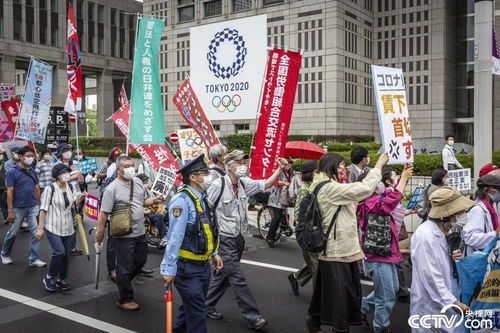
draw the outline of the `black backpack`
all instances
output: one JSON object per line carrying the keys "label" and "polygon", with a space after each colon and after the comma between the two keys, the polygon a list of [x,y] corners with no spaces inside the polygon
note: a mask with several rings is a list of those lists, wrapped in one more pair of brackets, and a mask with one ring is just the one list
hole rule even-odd
{"label": "black backpack", "polygon": [[[330,181],[324,181],[317,185],[314,191],[305,196],[300,203],[298,221],[295,232],[297,241],[300,247],[304,250],[310,252],[318,253],[323,251],[323,254],[326,254],[326,248],[328,237],[335,223],[342,206],[339,206],[334,215],[326,232],[323,231],[322,224],[322,218],[317,199],[317,196],[321,188]],[[334,231],[334,238],[336,238],[336,231]]]}

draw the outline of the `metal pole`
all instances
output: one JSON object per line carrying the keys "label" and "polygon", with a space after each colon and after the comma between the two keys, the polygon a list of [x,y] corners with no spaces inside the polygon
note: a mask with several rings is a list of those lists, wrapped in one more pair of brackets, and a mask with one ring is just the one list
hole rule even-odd
{"label": "metal pole", "polygon": [[480,168],[484,165],[492,161],[492,153],[493,143],[492,139],[493,127],[493,100],[492,60],[492,32],[493,10],[493,2],[490,0],[481,0],[475,2],[475,41],[474,50],[475,54],[474,65],[474,180],[478,179]]}

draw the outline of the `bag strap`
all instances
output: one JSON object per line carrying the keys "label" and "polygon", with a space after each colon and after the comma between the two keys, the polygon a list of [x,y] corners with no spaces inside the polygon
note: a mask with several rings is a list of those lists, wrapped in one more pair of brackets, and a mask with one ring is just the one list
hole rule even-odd
{"label": "bag strap", "polygon": [[212,208],[214,212],[215,212],[218,205],[221,199],[225,189],[225,176],[221,177],[221,189],[220,193],[217,198]]}
{"label": "bag strap", "polygon": [[134,179],[131,180],[130,193],[129,200],[129,204],[131,204],[133,200],[133,196],[134,184]]}
{"label": "bag strap", "polygon": [[224,171],[218,168],[214,167],[210,169],[213,170],[220,174],[221,176],[225,176],[226,175]]}
{"label": "bag strap", "polygon": [[320,182],[316,187],[313,192],[314,195],[317,196],[321,188],[325,185],[331,181],[322,181],[324,182]]}
{"label": "bag strap", "polygon": [[[339,206],[336,211],[332,219],[326,233],[326,238],[328,242],[329,233],[330,234],[332,229],[335,224],[336,226],[336,221],[342,207],[343,206]],[[336,229],[335,227],[334,235],[334,239],[336,239]],[[323,255],[326,255],[326,245],[325,248],[323,252]]]}

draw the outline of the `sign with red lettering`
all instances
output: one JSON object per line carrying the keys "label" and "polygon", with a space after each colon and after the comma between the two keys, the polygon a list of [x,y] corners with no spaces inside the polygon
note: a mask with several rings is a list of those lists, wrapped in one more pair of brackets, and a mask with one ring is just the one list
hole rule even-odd
{"label": "sign with red lettering", "polygon": [[283,157],[287,140],[292,114],[297,87],[302,57],[300,53],[277,49],[273,49],[269,55],[266,77],[264,87],[258,124],[253,145],[253,150],[250,167],[250,174],[253,179],[268,179],[278,167],[277,157]]}

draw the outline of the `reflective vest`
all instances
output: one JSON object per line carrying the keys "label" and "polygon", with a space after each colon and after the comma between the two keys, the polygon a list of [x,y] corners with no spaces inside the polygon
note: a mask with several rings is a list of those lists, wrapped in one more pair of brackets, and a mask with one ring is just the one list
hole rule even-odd
{"label": "reflective vest", "polygon": [[206,211],[203,210],[200,199],[188,188],[184,187],[180,192],[185,193],[192,200],[195,205],[197,213],[196,216],[196,222],[192,224],[188,223],[186,227],[185,235],[179,252],[179,257],[191,260],[206,261],[210,259],[213,252],[219,247],[219,240],[218,229],[215,220],[211,215],[208,203],[204,198],[205,207],[207,207]]}

